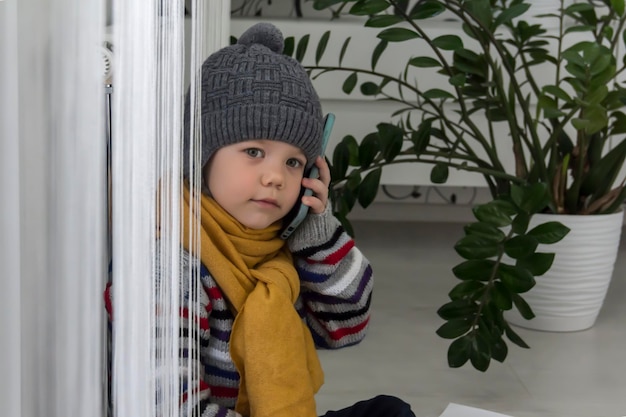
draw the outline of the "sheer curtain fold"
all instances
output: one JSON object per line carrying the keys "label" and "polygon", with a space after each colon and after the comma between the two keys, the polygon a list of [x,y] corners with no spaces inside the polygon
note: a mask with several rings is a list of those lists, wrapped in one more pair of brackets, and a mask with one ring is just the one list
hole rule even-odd
{"label": "sheer curtain fold", "polygon": [[[112,275],[114,304],[112,385],[113,414],[117,417],[139,417],[192,415],[193,410],[179,410],[179,395],[183,381],[178,381],[179,369],[188,365],[179,361],[179,317],[179,295],[180,227],[195,227],[180,224],[180,178],[183,102],[187,79],[191,84],[192,103],[199,85],[194,77],[207,54],[227,43],[230,2],[223,0],[192,0],[190,20],[184,17],[184,1],[159,1],[148,4],[132,0],[113,3],[113,38],[115,61],[113,84],[112,199],[113,206]],[[197,172],[191,185],[199,190],[199,177]]]}
{"label": "sheer curtain fold", "polygon": [[102,349],[102,326],[103,320],[101,291],[106,271],[104,242],[106,238],[104,171],[105,152],[102,122],[102,66],[99,46],[102,39],[104,0],[5,0],[0,3],[0,47],[2,59],[0,63],[0,89],[3,93],[0,103],[0,163],[2,171],[0,190],[2,197],[0,245],[3,283],[0,329],[3,357],[2,376],[11,385],[2,391],[0,414],[26,417],[99,415],[103,412]]}
{"label": "sheer curtain fold", "polygon": [[[105,415],[104,320],[103,292],[108,274],[106,150],[102,45],[104,38],[106,0],[0,0],[0,199],[0,274],[4,282],[0,297],[0,373],[0,415],[27,417],[76,417]],[[178,208],[182,95],[186,86],[183,72],[199,66],[208,53],[228,43],[229,0],[194,1],[191,37],[185,40],[183,2],[140,2],[133,0],[113,3],[114,54],[113,151],[113,266],[115,326],[114,355],[116,416],[178,415],[177,381],[170,381],[168,398],[158,411],[155,405],[156,361],[168,359],[170,368],[177,365],[177,329],[161,346],[155,346],[155,305],[167,308],[173,324],[177,320]],[[168,238],[159,268],[165,271],[164,292],[155,285],[155,233],[158,220]],[[189,51],[192,40],[197,52]]]}
{"label": "sheer curtain fold", "polygon": [[20,398],[21,394],[20,379],[20,360],[21,356],[20,341],[20,280],[15,278],[20,276],[19,248],[20,246],[19,215],[19,166],[18,162],[19,154],[18,131],[17,115],[18,97],[17,82],[18,78],[17,47],[15,40],[17,36],[17,4],[12,1],[0,3],[0,67],[0,107],[0,200],[0,274],[3,284],[3,289],[0,293],[0,353],[0,376],[0,415],[8,415],[21,416]]}

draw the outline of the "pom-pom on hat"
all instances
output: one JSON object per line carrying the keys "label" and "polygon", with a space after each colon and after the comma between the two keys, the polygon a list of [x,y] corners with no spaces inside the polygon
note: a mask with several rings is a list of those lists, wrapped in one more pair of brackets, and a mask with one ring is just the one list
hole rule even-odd
{"label": "pom-pom on hat", "polygon": [[[285,41],[280,30],[270,23],[257,23],[243,33],[236,44],[223,48],[209,56],[202,65],[200,101],[201,105],[200,116],[202,131],[201,150],[201,169],[218,148],[239,142],[256,139],[278,140],[300,147],[307,157],[307,167],[311,166],[321,150],[321,140],[323,121],[320,102],[306,71],[295,59],[282,54]],[[183,175],[188,178],[190,172],[189,152],[190,148],[190,110],[188,93],[185,107],[183,155]]]}

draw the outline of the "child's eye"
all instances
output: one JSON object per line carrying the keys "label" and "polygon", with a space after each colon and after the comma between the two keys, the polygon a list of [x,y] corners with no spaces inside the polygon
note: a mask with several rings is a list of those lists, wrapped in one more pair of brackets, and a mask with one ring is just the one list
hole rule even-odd
{"label": "child's eye", "polygon": [[291,158],[287,160],[287,165],[292,168],[298,168],[304,165],[304,163],[300,160],[295,158]]}
{"label": "child's eye", "polygon": [[249,156],[255,158],[259,158],[263,156],[263,152],[261,149],[257,148],[248,148],[244,150]]}

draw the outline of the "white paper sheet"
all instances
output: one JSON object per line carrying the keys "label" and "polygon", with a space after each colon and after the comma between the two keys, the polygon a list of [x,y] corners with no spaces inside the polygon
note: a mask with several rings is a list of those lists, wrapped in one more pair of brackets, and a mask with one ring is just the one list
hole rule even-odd
{"label": "white paper sheet", "polygon": [[439,417],[513,417],[507,415],[462,405],[454,403],[450,403]]}

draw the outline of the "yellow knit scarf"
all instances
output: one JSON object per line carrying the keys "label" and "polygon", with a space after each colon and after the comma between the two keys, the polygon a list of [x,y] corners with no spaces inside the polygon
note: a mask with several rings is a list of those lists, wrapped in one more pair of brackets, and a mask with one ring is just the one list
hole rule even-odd
{"label": "yellow knit scarf", "polygon": [[[257,417],[317,417],[314,395],[323,383],[323,373],[310,332],[295,310],[294,303],[299,294],[299,279],[285,242],[278,236],[279,223],[262,230],[249,229],[238,222],[217,204],[212,198],[201,195],[200,259],[208,269],[236,313],[230,341],[230,353],[241,378],[239,392],[235,410],[244,416]],[[183,246],[192,253],[188,246],[189,237],[190,197],[189,189],[185,186],[183,190],[182,214]]]}

